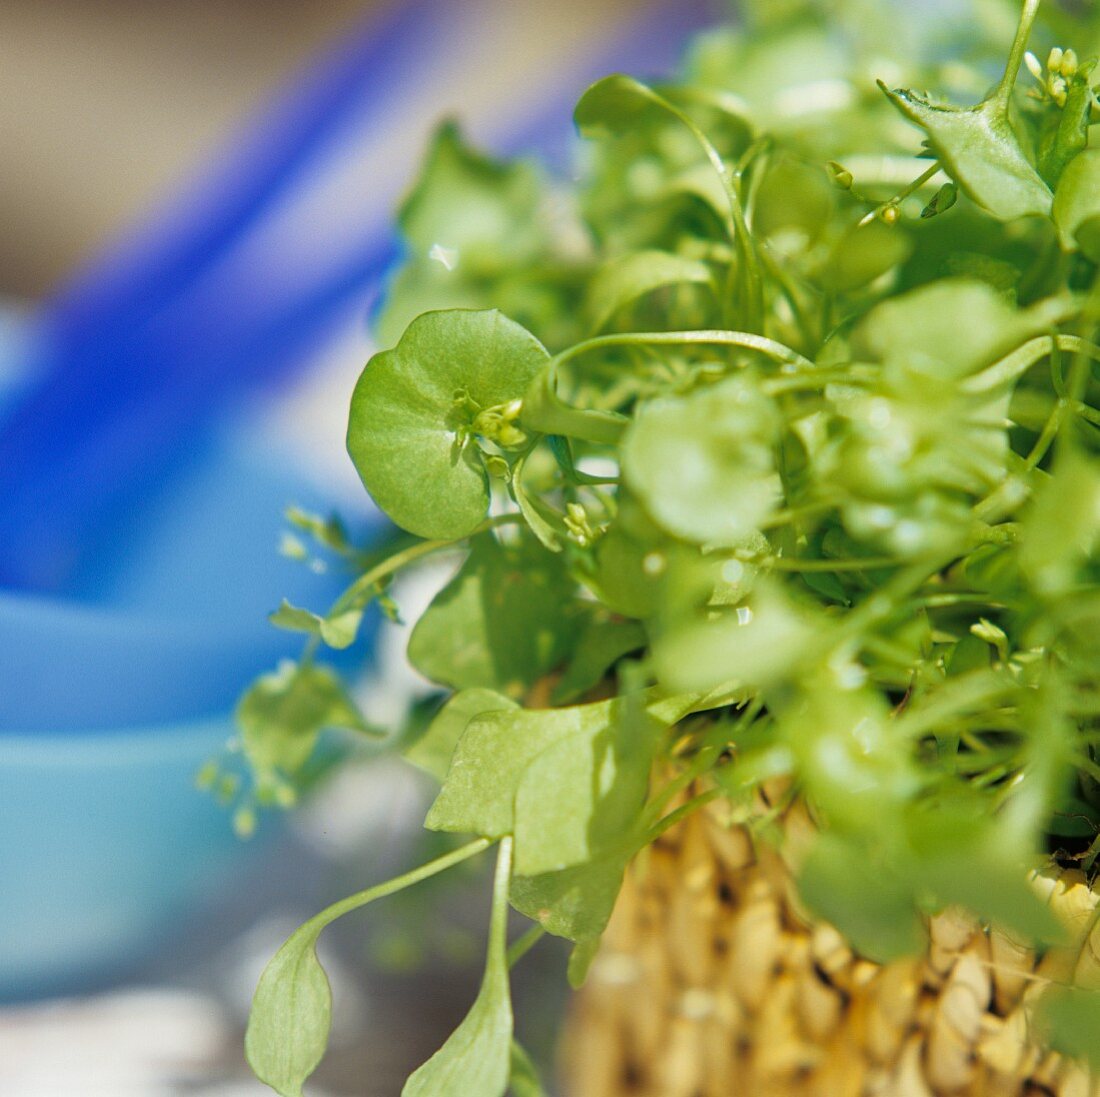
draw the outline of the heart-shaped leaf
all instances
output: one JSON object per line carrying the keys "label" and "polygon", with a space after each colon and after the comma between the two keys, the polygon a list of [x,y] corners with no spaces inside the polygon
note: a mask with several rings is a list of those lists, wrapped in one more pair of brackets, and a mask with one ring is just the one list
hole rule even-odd
{"label": "heart-shaped leaf", "polygon": [[319,734],[324,728],[344,728],[360,731],[368,730],[362,717],[334,672],[320,665],[286,662],[276,671],[259,677],[239,702],[236,713],[244,747],[251,763],[258,773],[269,773],[274,770],[291,775],[301,769],[312,753]]}
{"label": "heart-shaped leaf", "polygon": [[535,757],[522,776],[515,795],[516,869],[524,875],[537,875],[584,864],[622,846],[638,833],[640,813],[644,802],[658,738],[665,725],[647,713],[638,694],[626,695],[607,727],[594,734],[583,734],[557,741]]}
{"label": "heart-shaped leaf", "polygon": [[1100,1070],[1100,1041],[1096,1038],[1100,1028],[1100,988],[1052,986],[1043,993],[1037,1004],[1036,1017],[1040,1033],[1055,1048],[1068,1056],[1089,1063],[1093,1069]]}
{"label": "heart-shaped leaf", "polygon": [[645,646],[646,633],[637,621],[596,619],[589,622],[575,644],[572,659],[552,692],[552,701],[557,704],[573,701],[597,685],[621,657]]}
{"label": "heart-shaped leaf", "polygon": [[525,1049],[517,1041],[513,1040],[511,1050],[510,1085],[514,1097],[548,1097],[541,1083],[537,1070]]}
{"label": "heart-shaped leaf", "polygon": [[627,854],[615,853],[564,870],[533,876],[516,876],[512,881],[511,902],[517,910],[536,921],[552,934],[576,941],[597,938],[606,928],[622,884],[627,858]]}
{"label": "heart-shaped leaf", "polygon": [[[616,699],[559,709],[539,710],[519,709],[486,713],[473,719],[459,741],[444,785],[428,814],[426,825],[431,829],[496,837],[512,834],[516,828],[515,807],[517,791],[528,767],[548,748],[564,740],[571,740],[578,750],[622,719],[627,699]],[[651,690],[646,696],[647,713],[657,723],[667,727],[690,709],[691,697],[668,697]]]}
{"label": "heart-shaped leaf", "polygon": [[613,74],[598,81],[587,89],[574,110],[574,120],[581,134],[588,138],[621,133],[636,125],[645,114],[654,109],[661,110],[666,109],[664,100],[653,90],[634,78],[623,74]]}
{"label": "heart-shaped leaf", "polygon": [[345,649],[355,642],[363,616],[363,609],[356,607],[327,616],[321,616],[303,608],[294,606],[284,599],[278,610],[269,615],[270,622],[277,627],[318,636],[329,646],[335,649]]}
{"label": "heart-shaped leaf", "polygon": [[852,226],[837,242],[817,272],[818,281],[832,291],[847,292],[862,287],[906,260],[913,251],[913,239],[898,225],[888,225],[877,219]]}
{"label": "heart-shaped leaf", "polygon": [[547,219],[539,214],[544,202],[541,174],[532,162],[497,162],[467,144],[453,121],[440,125],[429,147],[421,175],[401,207],[399,223],[405,246],[405,263],[388,284],[385,301],[373,324],[379,346],[393,346],[409,323],[420,313],[442,307],[482,307],[502,304],[506,287],[535,265],[546,246]]}
{"label": "heart-shaped leaf", "polygon": [[330,985],[315,950],[319,934],[327,923],[313,919],[295,931],[265,968],[255,994],[245,1041],[246,1057],[256,1076],[284,1097],[301,1097],[303,1083],[319,1064],[327,1047],[331,1022],[332,1001]]}

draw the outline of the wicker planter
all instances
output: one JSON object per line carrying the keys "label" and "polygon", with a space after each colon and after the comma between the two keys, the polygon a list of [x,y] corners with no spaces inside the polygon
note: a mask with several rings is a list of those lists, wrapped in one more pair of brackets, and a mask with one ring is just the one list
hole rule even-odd
{"label": "wicker planter", "polygon": [[[632,866],[604,942],[572,1017],[566,1041],[568,1097],[930,1097],[934,1095],[1099,1095],[1100,1083],[1075,1064],[1036,1045],[1029,1029],[1030,1006],[1049,978],[1100,986],[1100,898],[1077,872],[1050,872],[1035,881],[1074,936],[1074,945],[1037,958],[1032,951],[949,910],[929,921],[929,946],[923,958],[881,965],[857,956],[830,925],[809,922],[794,893],[789,865],[742,826],[730,825],[719,800],[672,830]],[[784,817],[789,857],[796,857],[814,826],[798,805]]]}

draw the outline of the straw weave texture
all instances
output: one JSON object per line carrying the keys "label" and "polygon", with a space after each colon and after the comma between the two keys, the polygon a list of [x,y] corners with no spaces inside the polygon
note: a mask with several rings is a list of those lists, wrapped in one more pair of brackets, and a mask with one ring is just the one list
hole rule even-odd
{"label": "straw weave texture", "polygon": [[[1027,947],[952,910],[930,919],[924,957],[880,965],[856,955],[832,926],[811,921],[797,902],[791,870],[815,829],[798,800],[776,821],[785,830],[784,858],[746,826],[730,822],[729,806],[716,800],[668,832],[632,865],[599,954],[575,1003],[564,1046],[568,1097],[1018,1097],[1100,1097],[1100,1081],[1037,1042],[1030,1011],[1049,979],[1100,988],[1100,907],[1081,872],[1051,869],[1034,880],[1072,936],[1072,945],[1038,957]],[[770,810],[764,794],[756,808]]]}

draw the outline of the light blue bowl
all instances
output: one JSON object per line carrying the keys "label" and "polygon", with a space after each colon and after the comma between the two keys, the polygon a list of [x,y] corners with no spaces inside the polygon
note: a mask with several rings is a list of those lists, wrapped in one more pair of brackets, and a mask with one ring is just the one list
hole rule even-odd
{"label": "light blue bowl", "polygon": [[[288,458],[245,441],[213,442],[195,456],[187,473],[163,488],[135,514],[117,516],[98,550],[62,597],[0,590],[0,737],[6,732],[94,732],[192,721],[227,714],[249,679],[301,648],[301,638],[269,626],[266,617],[284,599],[314,609],[324,609],[351,578],[334,570],[321,574],[277,551],[288,504],[325,513],[332,508],[318,490],[283,470]],[[355,535],[365,537],[382,526],[376,511],[360,516]]]}
{"label": "light blue bowl", "polygon": [[[50,598],[0,591],[0,1000],[71,990],[123,971],[163,941],[168,928],[216,894],[257,848],[234,838],[228,812],[194,786],[195,773],[232,734],[231,707],[252,677],[301,649],[302,637],[272,628],[265,618],[283,596],[314,609],[326,608],[348,577],[315,571],[276,552],[285,505],[318,506],[318,493],[273,470],[282,461],[240,442],[208,448],[185,478],[116,533],[125,550],[103,558],[71,596]],[[344,657],[344,662],[365,660],[369,635]],[[378,517],[365,516],[358,531],[362,536],[381,526]]]}
{"label": "light blue bowl", "polygon": [[4,735],[0,740],[0,875],[0,997],[11,999],[70,991],[89,982],[108,980],[162,942],[181,917],[225,884],[232,868],[254,852],[234,838],[224,810],[194,788],[194,773],[201,761],[220,748],[231,726],[224,720],[84,734]]}

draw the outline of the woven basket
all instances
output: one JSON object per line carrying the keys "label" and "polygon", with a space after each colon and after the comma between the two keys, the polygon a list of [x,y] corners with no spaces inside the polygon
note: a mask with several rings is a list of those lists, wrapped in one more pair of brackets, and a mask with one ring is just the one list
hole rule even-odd
{"label": "woven basket", "polygon": [[717,800],[667,833],[631,867],[602,947],[569,1021],[564,1055],[568,1097],[929,1097],[941,1095],[1100,1097],[1100,1083],[1075,1064],[1035,1043],[1029,1019],[1035,998],[1050,979],[1100,987],[1100,899],[1078,871],[1052,871],[1035,879],[1075,942],[1038,958],[1032,950],[951,910],[930,919],[924,958],[879,964],[855,955],[834,927],[809,920],[794,893],[791,869],[815,827],[797,801],[780,822],[785,829],[784,857],[731,821],[728,806]]}

